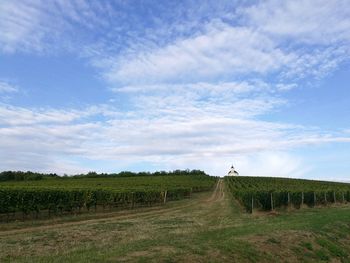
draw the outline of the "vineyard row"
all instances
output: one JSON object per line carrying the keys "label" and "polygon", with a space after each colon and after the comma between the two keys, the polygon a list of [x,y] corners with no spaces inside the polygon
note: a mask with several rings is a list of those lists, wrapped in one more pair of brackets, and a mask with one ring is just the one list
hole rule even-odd
{"label": "vineyard row", "polygon": [[305,205],[309,207],[313,207],[319,205],[325,205],[329,203],[343,203],[350,202],[350,191],[344,192],[329,191],[327,192],[316,192],[312,191],[306,192],[298,192],[260,191],[248,192],[234,191],[233,196],[244,206],[247,211],[251,212],[255,209],[265,210],[266,211],[281,207],[288,207],[292,206],[295,208],[299,208]]}
{"label": "vineyard row", "polygon": [[[11,187],[7,188],[0,188],[0,214],[5,215],[6,221],[10,218],[15,218],[19,211],[24,217],[30,214],[37,216],[45,210],[49,216],[52,214],[73,213],[77,213],[83,210],[90,211],[95,211],[97,207],[107,208],[111,209],[117,207],[132,208],[136,206],[142,206],[163,203],[170,200],[176,200],[190,197],[194,189],[184,187],[158,191],[156,190],[152,191],[148,190],[142,191],[124,192],[109,190],[87,189],[62,189],[50,188],[44,189],[32,188],[20,188]],[[197,188],[196,191],[200,191],[209,190],[204,188]]]}
{"label": "vineyard row", "polygon": [[230,178],[226,177],[225,179],[229,189],[235,199],[249,212],[253,212],[254,209],[267,211],[282,207],[293,207],[298,209],[303,206],[313,207],[320,205],[326,205],[332,203],[343,203],[350,202],[350,185],[348,184],[324,182],[320,181],[313,181],[290,179],[274,178],[252,177],[244,177]]}

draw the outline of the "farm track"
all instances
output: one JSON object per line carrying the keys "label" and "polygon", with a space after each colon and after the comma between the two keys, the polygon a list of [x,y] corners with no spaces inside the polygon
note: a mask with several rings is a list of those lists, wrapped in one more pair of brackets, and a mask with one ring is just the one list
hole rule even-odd
{"label": "farm track", "polygon": [[180,204],[176,204],[177,200],[169,203],[174,207],[160,206],[145,208],[136,208],[133,210],[124,210],[116,212],[102,213],[98,215],[98,218],[87,219],[71,222],[47,222],[43,221],[43,224],[50,223],[49,225],[34,226],[0,231],[0,237],[5,236],[27,233],[28,232],[40,231],[64,228],[72,226],[87,225],[85,224],[91,225],[95,224],[112,222],[116,220],[127,220],[137,218],[150,218],[162,215],[166,215],[175,214],[183,210],[195,210],[199,207],[208,207],[208,205],[220,202],[224,200],[224,184],[222,179],[219,179],[209,199],[207,195],[203,196],[203,194],[196,195],[191,199],[186,202],[183,202],[184,200],[179,201]]}
{"label": "farm track", "polygon": [[224,192],[224,186],[223,179],[218,180],[218,181],[214,190],[211,197],[207,200],[205,202],[212,203],[223,201],[225,195]]}

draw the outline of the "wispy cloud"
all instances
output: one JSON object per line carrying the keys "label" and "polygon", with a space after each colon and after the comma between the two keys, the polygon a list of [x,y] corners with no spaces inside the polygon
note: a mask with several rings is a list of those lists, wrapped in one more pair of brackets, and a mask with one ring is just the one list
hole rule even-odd
{"label": "wispy cloud", "polygon": [[18,87],[14,85],[7,82],[3,81],[0,80],[0,94],[3,93],[11,93],[18,92]]}
{"label": "wispy cloud", "polygon": [[149,83],[210,81],[218,79],[237,78],[242,78],[242,74],[248,76],[252,74],[264,76],[278,73],[283,77],[299,79],[309,77],[321,78],[336,69],[340,63],[348,59],[350,54],[349,45],[350,28],[349,9],[345,1],[335,1],[331,3],[326,1],[288,1],[281,4],[277,1],[269,1],[248,7],[244,7],[237,12],[237,16],[241,19],[242,23],[234,26],[219,19],[207,22],[198,35],[182,38],[164,46],[148,46],[139,47],[137,52],[130,53],[126,52],[126,56],[111,57],[104,61],[106,71],[105,75],[108,80],[115,83]]}
{"label": "wispy cloud", "polygon": [[179,41],[164,48],[145,53],[141,53],[132,59],[128,58],[123,59],[111,65],[112,69],[106,74],[108,80],[118,82],[148,82],[181,81],[215,80],[219,75],[222,78],[239,74],[248,74],[255,73],[262,74],[271,72],[290,62],[293,56],[283,52],[277,47],[269,39],[246,28],[240,28],[230,27],[226,25],[221,25],[217,28],[212,26],[206,33],[196,37]]}
{"label": "wispy cloud", "polygon": [[0,2],[0,47],[3,52],[15,52],[19,47],[24,50],[29,49],[37,50],[41,49],[40,45],[41,39],[44,33],[42,30],[40,23],[41,12],[38,8],[39,1],[24,2],[19,4],[12,1],[4,1]]}
{"label": "wispy cloud", "polygon": [[[330,1],[320,0],[314,1],[263,1],[251,5],[209,1],[198,8],[197,4],[189,2],[186,6],[157,5],[145,8],[144,12],[151,12],[146,31],[144,29],[144,19],[131,12],[136,6],[131,3],[111,3],[107,1],[96,2],[84,1],[73,2],[64,0],[45,2],[37,0],[27,0],[20,3],[5,0],[0,5],[0,49],[4,52],[29,51],[40,52],[54,52],[58,50],[75,53],[90,59],[92,64],[98,66],[105,78],[116,85],[173,82],[221,81],[231,78],[242,78],[242,74],[259,74],[264,75],[279,72],[283,76],[293,78],[310,76],[321,77],[334,69],[349,57],[350,25],[350,13],[346,0]],[[155,14],[153,8],[161,9]]]}
{"label": "wispy cloud", "polygon": [[[253,154],[275,151],[284,151],[305,145],[325,143],[335,141],[343,142],[350,141],[349,137],[334,135],[311,128],[288,124],[267,122],[247,118],[250,112],[233,115],[238,107],[234,105],[222,105],[221,110],[190,105],[175,109],[169,109],[164,105],[147,105],[148,111],[143,108],[127,113],[128,116],[115,114],[111,116],[110,112],[117,113],[117,109],[108,108],[98,111],[87,109],[79,111],[74,110],[58,111],[39,109],[26,109],[11,107],[1,107],[2,121],[0,132],[1,154],[3,158],[1,170],[7,167],[32,167],[40,170],[62,159],[69,163],[72,158],[84,158],[93,162],[110,160],[126,163],[138,162],[142,161],[163,169],[181,167],[191,162],[201,164],[213,162],[213,166],[209,170],[220,175],[224,173],[226,166],[217,169],[215,163],[230,163],[233,159],[248,158]],[[107,120],[102,122],[92,116],[104,116]],[[36,162],[40,156],[44,157],[40,163]],[[80,168],[89,170],[89,165]],[[165,110],[171,111],[164,115]],[[17,121],[13,122],[15,116]],[[249,173],[255,172],[251,169]],[[75,164],[78,170],[79,165]],[[253,105],[254,101],[249,104]]]}
{"label": "wispy cloud", "polygon": [[211,0],[202,3],[200,9],[195,1],[189,1],[185,4],[178,2],[166,2],[161,4],[155,3],[141,4],[137,1],[93,1],[81,0],[77,1],[61,0],[46,1],[38,0],[27,0],[14,2],[9,0],[5,0],[0,2],[0,51],[8,53],[19,52],[50,53],[58,51],[80,53],[84,56],[90,56],[112,52],[116,53],[124,52],[127,45],[128,53],[151,46],[164,45],[181,36],[189,36],[200,29],[202,25],[217,17],[230,17],[229,11],[234,9],[235,1],[222,1],[221,3]]}
{"label": "wispy cloud", "polygon": [[[284,177],[297,178],[302,178],[306,173],[312,169],[312,167],[306,163],[299,157],[289,153],[282,151],[267,151],[265,152],[261,152],[257,154],[253,154],[240,157],[236,158],[236,164],[240,168],[240,172],[245,175],[254,176]],[[252,166],[252,162],[254,165]]]}
{"label": "wispy cloud", "polygon": [[253,27],[264,33],[283,40],[316,45],[325,45],[348,42],[350,41],[350,10],[348,0],[342,0],[331,1],[323,0],[307,0],[285,1],[269,0],[267,1],[261,1],[250,7],[244,8],[240,11],[243,17],[243,23]]}

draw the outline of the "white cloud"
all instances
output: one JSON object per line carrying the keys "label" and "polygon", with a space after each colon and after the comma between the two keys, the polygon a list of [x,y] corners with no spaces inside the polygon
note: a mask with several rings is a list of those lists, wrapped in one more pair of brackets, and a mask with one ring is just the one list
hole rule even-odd
{"label": "white cloud", "polygon": [[[346,0],[327,1],[323,0],[309,1],[262,1],[249,7],[245,4],[235,11],[234,4],[202,3],[201,8],[196,5],[176,6],[176,11],[162,10],[164,15],[152,15],[150,29],[140,30],[143,26],[143,18],[124,12],[129,7],[125,2],[111,6],[108,2],[72,1],[61,0],[46,2],[38,0],[26,0],[19,3],[6,0],[0,3],[0,50],[7,52],[25,51],[30,52],[54,52],[58,50],[65,50],[89,58],[105,77],[115,85],[154,84],[169,82],[192,83],[196,82],[217,81],[227,82],[232,81],[232,77],[240,79],[244,76],[258,75],[263,76],[282,71],[282,75],[289,78],[322,77],[336,68],[341,63],[349,58],[350,22],[350,9]],[[101,31],[98,38],[93,37],[96,29]]]}
{"label": "white cloud", "polygon": [[15,52],[20,46],[22,50],[31,49],[37,50],[41,48],[40,43],[43,36],[42,29],[40,25],[40,19],[41,13],[36,6],[41,2],[39,1],[26,1],[22,3],[6,0],[0,2],[0,50],[7,52]]}
{"label": "white cloud", "polygon": [[224,77],[253,73],[263,74],[271,72],[290,62],[293,56],[286,53],[281,50],[269,39],[262,35],[247,28],[241,27],[232,27],[222,24],[217,27],[212,26],[207,29],[206,33],[199,36],[178,41],[163,48],[157,49],[150,52],[142,53],[142,51],[136,56],[119,59],[115,62],[109,61],[108,67],[113,67],[106,74],[107,79],[113,82],[138,83],[190,80],[195,81],[199,79],[204,80],[214,79],[219,76]]}
{"label": "white cloud", "polygon": [[[345,136],[341,137],[323,133],[317,130],[296,125],[260,121],[255,119],[250,119],[251,114],[250,110],[238,114],[234,111],[238,108],[233,102],[233,105],[221,105],[219,109],[211,105],[203,108],[195,104],[186,107],[173,105],[167,114],[163,114],[165,105],[147,105],[127,113],[121,114],[114,108],[101,107],[99,111],[94,108],[89,108],[85,110],[68,110],[64,111],[49,109],[26,109],[15,107],[2,107],[2,125],[0,129],[0,154],[2,158],[1,169],[24,169],[47,170],[51,167],[56,172],[63,172],[55,165],[61,162],[64,171],[93,170],[107,171],[101,166],[98,170],[92,165],[96,162],[110,161],[115,163],[113,167],[121,168],[121,163],[128,164],[143,162],[160,169],[187,168],[196,168],[205,169],[213,174],[222,175],[226,170],[228,163],[237,162],[243,174],[253,174],[256,170],[247,168],[244,163],[259,163],[259,173],[273,175],[280,169],[280,175],[295,173],[298,162],[293,161],[281,170],[279,165],[285,164],[289,161],[288,156],[281,159],[269,157],[271,152],[283,152],[303,145],[324,143],[337,141],[342,142],[350,142],[349,138]],[[85,164],[78,161],[73,163],[74,158],[81,158],[90,161]],[[269,167],[261,165],[266,158]],[[97,116],[102,116],[108,120],[100,121]],[[13,121],[16,115],[17,122]]]}
{"label": "white cloud", "polygon": [[82,112],[74,111],[57,110],[39,109],[34,111],[25,108],[9,106],[10,105],[0,105],[0,121],[0,125],[25,125],[45,123],[62,123],[69,122],[81,117]]}
{"label": "white cloud", "polygon": [[277,151],[268,151],[260,153],[247,155],[248,156],[239,157],[235,160],[237,169],[239,169],[241,175],[248,176],[261,176],[278,177],[301,178],[307,174],[312,168],[299,157],[291,155],[290,153]]}
{"label": "white cloud", "polygon": [[115,92],[132,93],[140,93],[163,92],[174,92],[179,93],[192,91],[198,93],[204,93],[208,95],[213,93],[217,96],[219,94],[221,95],[226,92],[235,93],[237,94],[241,93],[245,93],[261,89],[266,87],[268,85],[266,83],[262,83],[258,81],[252,81],[248,82],[244,81],[245,82],[220,82],[216,83],[200,82],[196,83],[174,84],[164,84],[142,85],[130,85],[111,89]]}
{"label": "white cloud", "polygon": [[287,1],[270,0],[266,1],[262,1],[252,7],[241,9],[244,18],[243,21],[249,25],[254,27],[265,33],[278,37],[285,38],[298,42],[302,42],[307,44],[326,45],[344,41],[350,42],[350,8],[348,0],[335,0],[331,1],[323,0],[299,0]]}
{"label": "white cloud", "polygon": [[304,51],[290,64],[283,71],[281,75],[287,78],[296,80],[305,78],[310,77],[317,79],[321,79],[330,74],[339,67],[339,65],[350,58],[350,50],[349,46],[333,46],[335,47],[320,48],[322,49],[315,48],[312,50]]}
{"label": "white cloud", "polygon": [[[295,83],[268,83],[258,79],[252,79],[248,81],[236,82],[200,82],[194,83],[172,84],[133,85],[129,85],[111,89],[118,95],[121,94],[126,94],[135,99],[132,100],[147,100],[142,102],[137,101],[136,104],[146,103],[147,104],[149,100],[152,101],[162,100],[167,104],[171,104],[171,101],[164,101],[170,98],[177,98],[182,97],[186,98],[186,103],[191,103],[197,100],[208,100],[209,102],[218,101],[224,104],[229,103],[236,102],[241,99],[243,103],[248,100],[257,99],[274,102],[275,105],[279,104],[281,105],[286,102],[282,99],[277,98],[276,94],[294,89],[299,86]],[[170,97],[169,94],[173,94]]]}
{"label": "white cloud", "polygon": [[243,7],[237,13],[241,20],[240,24],[233,26],[218,19],[208,22],[200,32],[187,38],[181,38],[166,45],[154,46],[144,45],[131,52],[125,52],[125,56],[111,56],[107,59],[102,61],[97,58],[99,65],[104,69],[106,79],[112,83],[121,84],[136,84],[174,82],[198,82],[223,80],[235,78],[249,77],[253,74],[260,77],[266,77],[272,74],[279,74],[283,77],[292,79],[315,78],[321,78],[333,71],[343,62],[349,59],[350,53],[349,45],[350,35],[350,9],[347,1],[330,1],[319,0],[315,1],[264,1],[250,7]]}
{"label": "white cloud", "polygon": [[[228,11],[234,8],[234,0],[223,4],[212,1],[203,2],[199,9],[197,3],[192,2],[182,3],[165,3],[161,5],[154,3],[148,3],[142,6],[142,12],[138,13],[138,7],[131,2],[119,1],[95,1],[81,0],[77,1],[61,0],[44,1],[40,0],[26,0],[20,1],[2,0],[0,6],[0,52],[10,53],[17,52],[42,53],[49,54],[56,52],[68,51],[83,56],[105,55],[111,52],[118,53],[127,46],[129,52],[170,42],[180,36],[187,36],[201,29],[203,23],[217,17],[230,17]],[[145,19],[147,13],[147,28],[144,27]]]}
{"label": "white cloud", "polygon": [[0,79],[0,94],[3,93],[13,93],[18,92],[18,88],[17,87],[13,85],[8,83],[9,82],[1,81]]}
{"label": "white cloud", "polygon": [[56,0],[52,1],[32,0],[15,1],[7,0],[2,0],[0,4],[0,52],[9,53],[19,52],[40,53],[53,53],[58,50],[62,51],[81,52],[82,48],[87,45],[87,39],[83,32],[108,26],[107,15],[110,11],[108,4],[94,3],[85,0],[79,1]]}

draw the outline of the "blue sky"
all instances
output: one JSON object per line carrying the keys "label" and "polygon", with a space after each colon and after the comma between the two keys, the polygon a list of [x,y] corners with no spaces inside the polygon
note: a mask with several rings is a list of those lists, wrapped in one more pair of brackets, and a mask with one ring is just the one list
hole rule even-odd
{"label": "blue sky", "polygon": [[102,172],[186,169],[202,169],[213,175],[225,175],[232,162],[242,175],[279,176],[342,181],[350,181],[350,91],[350,6],[347,0],[241,1],[118,1],[56,0],[52,1],[26,0],[16,1],[2,0],[0,7],[0,170],[29,170],[45,172],[72,173],[92,171]]}

